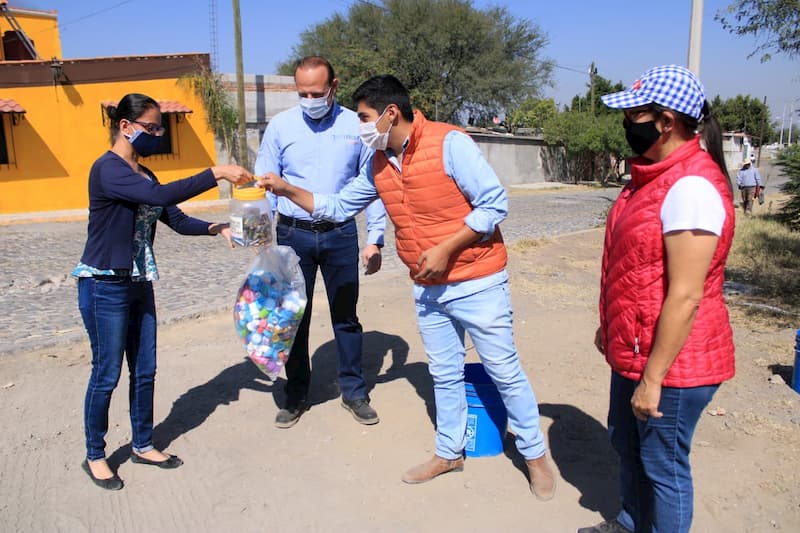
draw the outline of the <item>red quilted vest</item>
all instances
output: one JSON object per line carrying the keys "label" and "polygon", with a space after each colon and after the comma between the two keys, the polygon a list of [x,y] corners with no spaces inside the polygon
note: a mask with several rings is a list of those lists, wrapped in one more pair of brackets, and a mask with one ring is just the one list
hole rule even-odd
{"label": "red quilted vest", "polygon": [[[426,120],[422,113],[415,111],[408,144],[402,158],[402,174],[391,164],[383,151],[376,151],[373,162],[374,180],[378,193],[395,228],[397,253],[408,267],[412,280],[419,271],[417,262],[422,252],[443,241],[463,227],[465,218],[473,209],[452,178],[445,173],[443,154],[444,139],[448,133],[459,128],[448,124]],[[447,269],[442,276],[434,280],[415,282],[427,285],[439,285],[480,278],[500,271],[506,266],[507,256],[499,226],[490,239],[472,244],[452,256]]]}
{"label": "red quilted vest", "polygon": [[666,262],[660,213],[667,191],[678,179],[690,175],[704,177],[712,183],[722,197],[726,215],[722,232],[705,281],[704,293],[689,336],[663,381],[664,386],[682,388],[718,384],[732,377],[735,373],[734,348],[729,318],[723,295],[724,270],[734,231],[734,212],[732,195],[727,180],[711,157],[699,146],[699,136],[674,151],[665,161],[649,164],[641,158],[633,161],[631,182],[624,188],[608,215],[602,269],[600,304],[601,333],[608,363],[616,372],[632,380],[640,380],[651,349],[658,320],[667,290]]}

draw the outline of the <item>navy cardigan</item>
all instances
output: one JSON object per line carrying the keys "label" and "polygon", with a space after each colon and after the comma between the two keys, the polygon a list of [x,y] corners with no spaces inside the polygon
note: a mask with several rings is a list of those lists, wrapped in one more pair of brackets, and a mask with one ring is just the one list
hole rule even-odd
{"label": "navy cardigan", "polygon": [[150,170],[140,166],[151,177],[152,181],[135,172],[125,160],[109,150],[93,164],[89,176],[89,212],[87,238],[81,262],[98,269],[130,269],[132,264],[135,218],[139,204],[165,207],[159,219],[178,233],[186,235],[208,235],[209,223],[187,216],[175,204],[182,202],[216,186],[217,182],[210,168],[194,176],[162,185]]}

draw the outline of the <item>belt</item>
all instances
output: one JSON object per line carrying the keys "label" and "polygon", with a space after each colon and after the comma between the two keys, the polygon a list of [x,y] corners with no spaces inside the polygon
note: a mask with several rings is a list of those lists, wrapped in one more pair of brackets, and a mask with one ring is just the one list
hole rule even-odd
{"label": "belt", "polygon": [[279,214],[277,223],[300,229],[320,233],[324,233],[345,225],[351,222],[352,219],[342,222],[333,222],[322,220],[313,221],[298,219],[281,214]]}

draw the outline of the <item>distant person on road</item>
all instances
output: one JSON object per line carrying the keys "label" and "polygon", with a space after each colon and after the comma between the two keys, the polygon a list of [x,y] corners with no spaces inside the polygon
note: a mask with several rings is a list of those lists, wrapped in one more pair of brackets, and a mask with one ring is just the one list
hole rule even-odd
{"label": "distant person on road", "polygon": [[[304,211],[285,199],[275,197],[277,216],[276,232],[278,244],[290,246],[299,257],[306,287],[307,305],[285,367],[287,379],[285,404],[276,414],[275,427],[286,428],[294,426],[307,408],[311,376],[309,352],[309,335],[312,306],[317,271],[321,270],[326,290],[338,356],[338,376],[342,405],[360,424],[371,425],[379,422],[378,414],[371,405],[362,369],[363,331],[357,315],[359,288],[359,253],[357,224],[352,216],[339,222],[315,221]],[[263,138],[255,166],[256,174],[274,173],[291,183],[317,193],[336,193],[356,177],[372,152],[359,138],[357,114],[337,103],[336,96],[339,82],[330,63],[320,56],[308,56],[295,63],[295,78],[299,99],[298,105],[279,114],[270,121]],[[367,243],[361,255],[365,275],[373,274],[380,269],[386,214],[381,201],[376,201],[367,208]]]}
{"label": "distant person on road", "polygon": [[371,78],[360,85],[353,95],[361,125],[361,138],[376,152],[362,173],[338,194],[314,194],[271,173],[260,178],[259,184],[299,205],[316,219],[347,220],[380,196],[395,227],[397,252],[413,278],[418,325],[426,350],[433,379],[436,409],[436,433],[435,454],[431,459],[406,471],[401,480],[407,483],[424,483],[441,474],[463,470],[466,441],[467,407],[464,381],[465,333],[468,333],[486,370],[497,387],[507,409],[510,429],[515,434],[517,447],[527,464],[531,489],[537,498],[547,501],[554,496],[556,478],[546,456],[546,445],[540,428],[537,400],[521,366],[512,333],[512,312],[506,267],[507,254],[498,225],[507,215],[507,197],[504,188],[475,143],[464,132],[451,125],[427,120],[419,111],[413,112],[408,91],[394,76],[384,75]]}
{"label": "distant person on road", "polygon": [[153,172],[140,163],[140,159],[159,151],[164,133],[159,104],[148,96],[133,93],[123,97],[117,106],[108,107],[113,147],[94,162],[89,174],[89,214],[86,244],[80,261],[71,274],[78,279],[78,305],[90,340],[92,352],[92,369],[85,398],[84,419],[87,452],[82,467],[95,484],[105,489],[116,490],[123,488],[123,482],[110,468],[105,459],[105,441],[111,397],[120,377],[124,355],[127,360],[130,377],[130,417],[132,429],[132,462],[171,469],[183,463],[179,458],[155,449],[152,441],[154,382],[156,370],[156,313],[152,282],[159,278],[152,246],[157,222],[161,221],[178,233],[186,235],[223,235],[230,243],[230,234],[227,224],[209,223],[187,216],[175,205],[214,187],[223,179],[237,185],[250,181],[254,178],[246,169],[235,165],[215,166],[191,177],[162,185]]}
{"label": "distant person on road", "polygon": [[761,177],[755,165],[746,157],[742,163],[742,168],[738,171],[736,180],[741,196],[743,210],[746,215],[751,215],[753,206],[754,200],[758,195],[757,190],[761,188]]}
{"label": "distant person on road", "polygon": [[631,160],[631,178],[608,214],[600,287],[600,325],[594,342],[612,368],[608,425],[611,444],[619,455],[622,510],[616,518],[593,527],[579,529],[579,533],[620,532],[689,532],[693,514],[693,487],[689,459],[692,437],[698,420],[720,384],[734,376],[734,348],[728,314],[723,295],[724,270],[734,231],[734,213],[732,195],[722,150],[721,131],[705,97],[703,86],[693,72],[675,65],[649,69],[627,90],[601,97],[606,106],[624,111],[623,125],[630,148],[639,156]]}

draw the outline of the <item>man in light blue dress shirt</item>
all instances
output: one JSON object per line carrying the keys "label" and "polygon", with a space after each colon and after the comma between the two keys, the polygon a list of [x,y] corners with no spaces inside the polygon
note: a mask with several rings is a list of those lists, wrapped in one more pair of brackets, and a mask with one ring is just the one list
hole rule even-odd
{"label": "man in light blue dress shirt", "polygon": [[742,164],[742,168],[738,171],[736,181],[741,194],[742,203],[742,207],[746,215],[751,215],[754,201],[754,198],[758,197],[757,191],[761,186],[761,178],[759,172],[752,163],[750,159],[745,158]]}
{"label": "man in light blue dress shirt", "polygon": [[[311,374],[308,346],[309,325],[317,270],[321,270],[327,294],[338,355],[338,375],[343,407],[360,423],[370,425],[378,423],[378,415],[371,406],[362,370],[362,327],[357,316],[359,254],[357,228],[352,214],[338,222],[316,221],[290,201],[270,195],[277,215],[276,233],[278,244],[291,246],[298,255],[305,280],[308,302],[303,319],[298,329],[286,368],[286,402],[276,415],[275,426],[282,428],[293,427],[307,408]],[[271,120],[262,140],[255,166],[256,175],[274,173],[289,182],[314,192],[329,194],[337,193],[357,176],[372,152],[360,140],[358,118],[354,112],[340,106],[335,99],[338,81],[329,62],[320,56],[310,56],[299,60],[294,71],[299,97],[299,105],[280,113]],[[379,199],[367,207],[367,244],[360,255],[367,275],[380,269],[385,223],[385,211]]]}
{"label": "man in light blue dress shirt", "polygon": [[[298,204],[316,219],[347,220],[380,195],[395,226],[398,252],[410,270],[420,332],[427,353],[434,386],[436,410],[436,433],[435,454],[431,459],[406,471],[401,478],[406,483],[424,483],[442,474],[464,469],[467,409],[464,381],[464,332],[468,333],[486,370],[501,394],[518,450],[527,462],[531,490],[541,501],[553,498],[557,480],[546,456],[546,445],[540,427],[537,399],[521,366],[513,339],[510,294],[505,266],[506,253],[497,226],[507,215],[507,197],[504,188],[475,143],[464,132],[444,124],[429,121],[420,113],[412,111],[408,92],[398,79],[385,74],[365,81],[354,93],[363,141],[378,150],[359,176],[337,194],[313,193],[270,173],[259,178],[259,185]],[[426,196],[436,197],[431,203]]]}

